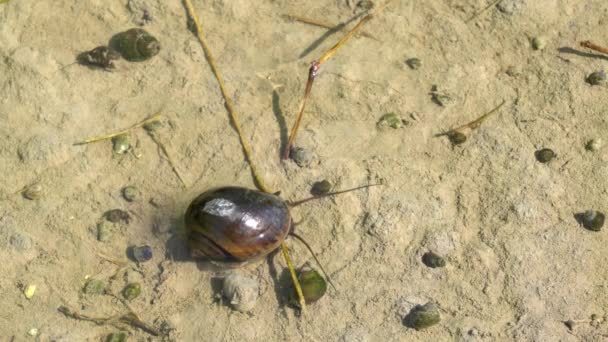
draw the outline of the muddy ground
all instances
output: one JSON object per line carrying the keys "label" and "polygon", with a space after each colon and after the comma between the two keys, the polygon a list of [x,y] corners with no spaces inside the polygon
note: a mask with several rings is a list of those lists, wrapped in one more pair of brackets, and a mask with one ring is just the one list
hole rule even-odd
{"label": "muddy ground", "polygon": [[[317,252],[337,288],[309,308],[304,318],[285,305],[285,290],[278,280],[286,267],[280,255],[241,270],[261,281],[261,296],[251,314],[237,313],[216,298],[219,272],[205,271],[189,258],[180,234],[184,209],[199,192],[221,185],[255,186],[214,77],[195,36],[188,30],[187,14],[181,1],[50,1],[12,0],[0,6],[0,261],[0,336],[2,341],[100,341],[119,328],[68,318],[57,310],[61,305],[96,318],[128,313],[128,307],[115,297],[129,281],[142,283],[142,295],[128,304],[141,320],[163,331],[166,337],[153,337],[140,329],[128,328],[129,340],[218,341],[595,341],[608,340],[607,233],[586,230],[574,216],[588,209],[606,211],[608,147],[588,152],[584,145],[591,139],[608,139],[606,87],[587,84],[586,75],[607,67],[608,56],[578,46],[583,39],[608,46],[608,2],[600,0],[504,0],[472,20],[467,20],[491,2],[484,0],[397,0],[363,29],[375,38],[356,37],[327,62],[314,87],[297,145],[313,153],[311,164],[303,167],[279,160],[280,149],[294,120],[310,64],[344,34],[285,19],[284,13],[340,23],[363,11],[353,1],[193,1],[267,185],[287,199],[307,198],[312,184],[326,178],[338,189],[383,181],[385,185],[309,203],[292,210],[298,230]],[[117,62],[113,72],[74,64],[76,54],[106,43],[114,33],[141,25],[160,40],[161,53],[144,63]],[[113,154],[111,141],[74,146],[77,141],[128,127],[158,112],[163,116],[157,135],[187,185],[183,187],[158,144],[142,128],[131,131],[132,148],[127,154]],[[415,305],[436,302],[442,317],[439,324],[419,332],[404,325],[403,318]],[[505,105],[457,146],[435,135],[471,121],[504,101]],[[108,241],[98,241],[97,228],[105,211],[118,208],[130,212],[131,223],[115,223]],[[153,260],[138,264],[127,259],[126,247],[143,244],[153,247]],[[421,255],[431,250],[445,257],[446,267],[432,269],[421,263]],[[301,244],[287,240],[297,266],[313,260]],[[390,111],[405,120],[402,128],[378,127],[377,120]],[[90,278],[107,282],[107,295],[82,293]],[[24,199],[20,190],[37,182],[44,189],[37,200]],[[547,164],[536,161],[535,150],[550,147],[558,156]],[[132,203],[124,200],[120,189],[129,185],[137,187],[142,195]],[[442,106],[432,100],[432,85],[451,98]],[[423,62],[418,70],[408,67],[404,61],[415,56]],[[24,288],[36,284],[35,296],[26,300]],[[562,322],[581,320],[571,330]]]}

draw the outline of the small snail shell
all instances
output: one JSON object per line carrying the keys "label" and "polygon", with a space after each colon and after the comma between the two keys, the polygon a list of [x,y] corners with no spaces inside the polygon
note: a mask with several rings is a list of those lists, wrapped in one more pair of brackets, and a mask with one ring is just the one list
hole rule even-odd
{"label": "small snail shell", "polygon": [[232,264],[253,261],[263,257],[278,248],[291,229],[291,217],[286,202],[277,196],[267,193],[240,187],[223,187],[205,192],[198,196],[190,205],[185,214],[185,224],[192,256],[196,258],[202,258],[212,261]]}
{"label": "small snail shell", "polygon": [[134,28],[114,35],[110,41],[110,46],[121,54],[123,58],[129,61],[144,61],[156,55],[160,50],[160,43],[156,38],[143,29],[138,28]]}

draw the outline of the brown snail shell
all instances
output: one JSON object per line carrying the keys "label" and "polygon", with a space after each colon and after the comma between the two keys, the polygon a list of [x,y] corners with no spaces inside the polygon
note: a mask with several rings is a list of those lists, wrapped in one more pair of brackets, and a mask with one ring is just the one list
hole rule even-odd
{"label": "brown snail shell", "polygon": [[156,38],[143,29],[138,28],[135,28],[119,33],[113,36],[110,41],[110,46],[121,54],[123,58],[129,61],[144,61],[158,54],[160,50],[160,43]]}
{"label": "brown snail shell", "polygon": [[276,195],[240,187],[223,187],[205,192],[193,200],[185,214],[185,224],[192,257],[206,259],[210,261],[233,264],[257,260],[267,255],[279,247],[288,234],[291,228],[291,218],[287,203]]}

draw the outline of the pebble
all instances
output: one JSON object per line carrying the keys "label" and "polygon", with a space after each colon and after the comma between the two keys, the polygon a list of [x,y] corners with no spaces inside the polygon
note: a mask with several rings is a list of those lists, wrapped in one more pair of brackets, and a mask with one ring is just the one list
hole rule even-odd
{"label": "pebble", "polygon": [[305,167],[309,165],[311,163],[312,159],[312,153],[308,150],[301,147],[296,147],[291,150],[290,157],[299,167]]}
{"label": "pebble", "polygon": [[153,253],[152,249],[150,246],[146,245],[141,245],[143,246],[137,246],[131,247],[131,251],[130,256],[131,254],[132,259],[138,262],[146,262],[152,259]]}
{"label": "pebble", "polygon": [[538,37],[534,37],[531,42],[532,48],[535,50],[542,50],[545,48],[546,44],[546,40],[545,38],[541,36],[536,36]]}
{"label": "pebble", "polygon": [[605,71],[601,70],[602,71],[597,71],[590,74],[588,76],[586,80],[589,84],[594,85],[601,85],[605,83],[607,78],[606,75]]}
{"label": "pebble", "polygon": [[412,309],[408,315],[404,318],[403,322],[406,326],[414,329],[419,330],[425,329],[439,323],[441,318],[437,305],[430,302],[424,305],[418,305]]}
{"label": "pebble", "polygon": [[440,268],[445,266],[446,264],[445,260],[439,255],[431,251],[432,252],[427,252],[422,256],[422,260],[425,265],[431,268]]}
{"label": "pebble", "polygon": [[535,156],[538,161],[542,163],[547,163],[549,162],[556,157],[556,155],[554,151],[548,148],[544,148],[535,152]]}
{"label": "pebble", "polygon": [[252,310],[256,305],[259,294],[259,285],[258,280],[238,273],[235,272],[231,273],[224,279],[222,293],[224,297],[228,300],[232,308],[240,312],[247,312]]}
{"label": "pebble", "polygon": [[312,186],[311,190],[311,194],[318,196],[326,194],[331,190],[332,186],[332,184],[327,180],[323,180],[321,181],[315,182]]}
{"label": "pebble", "polygon": [[132,186],[127,186],[122,189],[122,192],[123,198],[129,202],[132,202],[136,201],[140,199],[141,195],[139,191],[136,187]]}

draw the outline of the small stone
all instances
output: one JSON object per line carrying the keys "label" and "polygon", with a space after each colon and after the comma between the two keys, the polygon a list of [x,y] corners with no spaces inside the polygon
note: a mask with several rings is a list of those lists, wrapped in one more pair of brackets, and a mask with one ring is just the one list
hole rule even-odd
{"label": "small stone", "polygon": [[422,65],[422,61],[418,58],[411,58],[406,60],[406,64],[412,69],[415,70],[419,69]]}
{"label": "small stone", "polygon": [[450,141],[453,145],[459,145],[467,141],[467,136],[463,133],[459,131],[449,131],[447,135]]}
{"label": "small stone", "polygon": [[105,284],[103,281],[95,279],[90,279],[86,284],[84,288],[84,293],[92,295],[99,295],[105,293]]}
{"label": "small stone", "polygon": [[119,209],[114,209],[108,211],[104,213],[104,217],[110,222],[115,223],[121,222],[121,221],[127,224],[129,224],[131,219],[130,215],[126,211]]}
{"label": "small stone", "polygon": [[249,312],[255,307],[259,294],[259,284],[257,280],[241,274],[234,272],[231,273],[224,279],[222,292],[223,296],[227,299],[232,308],[240,312]]}
{"label": "small stone", "polygon": [[588,210],[581,215],[580,216],[581,220],[584,227],[589,230],[594,231],[600,231],[604,225],[605,219],[605,215],[601,212],[593,210]]}
{"label": "small stone", "polygon": [[589,75],[586,80],[589,84],[594,85],[601,85],[605,83],[607,78],[606,75],[605,71],[601,70],[602,71],[597,71],[590,74]]}
{"label": "small stone", "polygon": [[602,147],[603,143],[602,139],[600,138],[596,138],[598,139],[593,139],[589,140],[585,146],[585,148],[589,151],[597,151]]}
{"label": "small stone", "polygon": [[141,245],[143,246],[137,246],[131,247],[131,251],[130,256],[131,254],[132,259],[138,262],[146,262],[152,259],[153,253],[152,249],[150,246],[146,245]]}
{"label": "small stone", "polygon": [[422,256],[422,260],[425,265],[431,268],[440,268],[445,266],[446,264],[445,260],[440,256],[437,254],[433,252],[427,252]]}
{"label": "small stone", "polygon": [[123,342],[127,341],[127,334],[123,332],[119,332],[117,333],[113,333],[108,335],[105,340],[107,342]]}
{"label": "small stone", "polygon": [[440,322],[440,314],[436,304],[432,303],[428,303],[424,305],[418,305],[412,309],[408,315],[404,318],[403,323],[408,327],[413,328],[417,330],[421,330],[432,326]]}
{"label": "small stone", "polygon": [[129,283],[123,290],[123,295],[126,299],[130,301],[138,297],[141,293],[141,287],[140,283]]}
{"label": "small stone", "polygon": [[301,147],[296,147],[291,150],[290,157],[299,167],[305,167],[309,165],[311,163],[312,159],[312,154],[308,150]]}
{"label": "small stone", "polygon": [[403,120],[393,112],[389,112],[391,113],[384,114],[380,119],[377,124],[378,127],[390,127],[394,129],[397,129],[403,127]]}
{"label": "small stone", "polygon": [[139,191],[136,187],[132,186],[127,186],[122,189],[122,194],[125,200],[129,202],[133,202],[140,199],[141,195]]}
{"label": "small stone", "polygon": [[34,295],[36,291],[37,287],[35,284],[29,284],[24,290],[24,294],[27,299],[31,299]]}
{"label": "small stone", "polygon": [[37,336],[39,334],[39,330],[36,328],[32,328],[28,331],[28,335],[33,336]]}
{"label": "small stone", "polygon": [[538,161],[542,163],[547,163],[549,162],[556,157],[556,155],[554,151],[548,148],[544,148],[535,152],[535,156]]}
{"label": "small stone", "polygon": [[312,185],[311,192],[314,196],[318,196],[328,194],[332,187],[332,184],[327,180],[321,180],[323,181],[316,182]]}
{"label": "small stone", "polygon": [[531,42],[532,48],[535,50],[541,50],[545,48],[546,44],[546,40],[544,37],[538,36],[539,37],[534,37]]}
{"label": "small stone", "polygon": [[43,193],[43,189],[41,185],[39,184],[35,184],[26,188],[22,193],[25,198],[31,200],[35,200],[39,199],[42,195]]}
{"label": "small stone", "polygon": [[98,241],[103,242],[109,241],[110,240],[112,235],[113,235],[114,228],[113,224],[107,221],[102,221],[97,224],[97,237]]}
{"label": "small stone", "polygon": [[127,152],[131,146],[130,143],[129,138],[127,134],[122,134],[112,138],[113,145],[113,149],[114,153],[119,154],[123,154]]}

